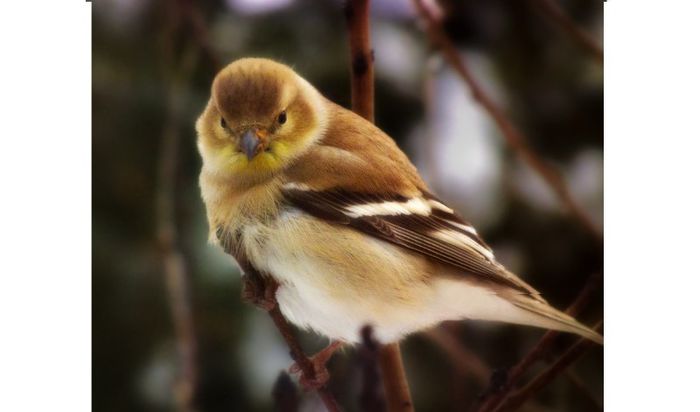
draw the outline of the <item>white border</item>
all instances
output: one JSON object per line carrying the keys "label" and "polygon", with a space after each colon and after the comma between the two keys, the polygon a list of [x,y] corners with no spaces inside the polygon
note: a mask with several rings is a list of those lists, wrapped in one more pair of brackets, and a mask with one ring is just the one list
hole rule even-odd
{"label": "white border", "polygon": [[91,4],[83,1],[13,1],[0,5],[0,114],[2,143],[0,147],[0,394],[0,411],[89,411],[91,406],[91,140]]}

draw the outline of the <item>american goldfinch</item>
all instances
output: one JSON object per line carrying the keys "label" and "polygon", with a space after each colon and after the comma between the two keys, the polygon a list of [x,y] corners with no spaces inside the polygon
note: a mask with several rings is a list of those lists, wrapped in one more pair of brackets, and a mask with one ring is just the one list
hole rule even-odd
{"label": "american goldfinch", "polygon": [[233,62],[218,73],[213,82],[210,101],[196,123],[199,151],[203,161],[200,183],[212,240],[234,256],[242,269],[273,278],[279,286],[275,296],[282,314],[291,322],[340,342],[358,343],[362,326],[371,325],[379,342],[388,343],[446,320],[474,319],[515,323],[575,333],[602,344],[602,336],[551,306],[532,287],[497,262],[492,251],[470,224],[432,194],[408,158],[389,137],[372,123],[324,98],[313,86],[287,66],[267,59],[245,58]]}

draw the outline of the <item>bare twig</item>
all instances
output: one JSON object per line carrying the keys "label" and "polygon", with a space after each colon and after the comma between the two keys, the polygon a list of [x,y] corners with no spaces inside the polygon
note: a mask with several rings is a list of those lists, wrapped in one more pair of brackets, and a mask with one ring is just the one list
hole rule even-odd
{"label": "bare twig", "polygon": [[[500,404],[523,374],[548,351],[555,339],[560,333],[557,331],[551,330],[546,332],[538,342],[528,354],[522,358],[520,362],[510,369],[507,381],[499,391],[490,391],[491,393],[484,398],[478,408],[478,412],[490,412]],[[580,292],[574,302],[570,305],[565,312],[574,317],[584,309],[601,283],[602,277],[599,273],[594,273],[589,278],[586,284]]]}
{"label": "bare twig", "polygon": [[475,100],[479,102],[490,115],[501,131],[510,147],[515,150],[534,171],[539,174],[554,192],[562,203],[587,232],[594,236],[597,241],[602,243],[602,234],[599,228],[594,224],[580,205],[575,201],[564,180],[555,169],[543,160],[539,156],[528,144],[525,137],[508,118],[505,114],[485,92],[472,73],[457,49],[442,28],[438,20],[422,0],[414,0],[414,4],[426,23],[426,29],[433,43],[441,49],[445,58],[469,87]]}
{"label": "bare twig", "polygon": [[462,376],[473,376],[480,384],[485,385],[488,383],[491,373],[491,369],[475,354],[463,346],[443,325],[432,329],[425,333],[427,337],[445,352],[450,358],[456,368]]}
{"label": "bare twig", "polygon": [[166,96],[166,116],[162,135],[158,165],[158,180],[155,205],[157,241],[162,259],[169,306],[174,327],[178,353],[178,376],[173,390],[178,411],[190,411],[194,409],[193,400],[197,384],[196,343],[185,260],[178,244],[178,233],[176,219],[176,182],[180,135],[178,129],[179,121],[182,117],[184,87],[191,74],[192,60],[186,55],[177,63],[172,39],[180,24],[177,11],[170,8],[164,26],[164,37],[163,76],[165,80]]}
{"label": "bare twig", "polygon": [[[369,121],[374,121],[374,87],[373,64],[374,58],[370,43],[369,20],[369,0],[347,0],[345,7],[345,14],[349,35],[351,62],[352,110]],[[395,343],[383,346],[380,351],[380,363],[382,368],[386,398],[389,411],[393,412],[402,411],[413,411],[413,406],[401,356],[399,344]]]}
{"label": "bare twig", "polygon": [[[317,372],[312,362],[305,354],[295,334],[293,329],[281,312],[279,305],[276,299],[276,293],[278,285],[274,280],[268,276],[263,276],[252,267],[244,264],[243,266],[245,273],[244,280],[245,284],[244,293],[246,299],[252,302],[258,302],[267,301],[267,305],[263,305],[290,349],[290,355],[299,367],[303,377],[308,383],[316,380]],[[326,385],[324,385],[316,389],[316,391],[329,412],[336,412],[340,410],[336,400]],[[229,249],[227,252],[233,254]]]}
{"label": "bare twig", "polygon": [[221,62],[215,51],[213,49],[209,41],[209,37],[205,22],[200,9],[195,7],[192,0],[176,0],[179,2],[181,11],[183,13],[184,21],[189,27],[191,31],[194,40],[214,71],[218,71],[221,66]]}
{"label": "bare twig", "polygon": [[399,343],[393,343],[382,346],[380,352],[380,363],[383,374],[383,379],[388,408],[389,412],[411,412],[414,410],[409,387],[407,382],[400,350]]}
{"label": "bare twig", "polygon": [[603,406],[600,402],[596,397],[586,385],[584,381],[572,370],[568,370],[565,372],[565,376],[578,391],[580,393],[587,399],[588,399],[592,407],[593,407],[598,411],[603,411]]}
{"label": "bare twig", "polygon": [[574,22],[571,18],[560,6],[555,0],[531,0],[537,9],[546,16],[551,23],[555,25],[567,35],[580,47],[587,52],[599,63],[603,64],[603,50],[590,34],[585,31]]}
{"label": "bare twig", "polygon": [[[561,373],[565,371],[572,363],[583,355],[588,348],[595,346],[595,343],[585,338],[581,338],[545,370],[538,375],[531,381],[518,391],[510,395],[500,406],[495,409],[496,412],[515,410],[543,388]],[[601,320],[593,329],[598,330],[602,324]]]}
{"label": "bare twig", "polygon": [[370,121],[374,122],[374,54],[370,42],[369,19],[369,0],[348,0],[345,5],[345,16],[348,27],[351,57],[351,83],[352,105],[353,111]]}
{"label": "bare twig", "polygon": [[386,405],[381,388],[381,379],[379,371],[379,343],[372,337],[372,328],[366,325],[361,331],[362,341],[362,345],[359,349],[359,357],[363,375],[361,392],[360,397],[360,407],[362,411],[369,412],[382,412],[386,410]]}

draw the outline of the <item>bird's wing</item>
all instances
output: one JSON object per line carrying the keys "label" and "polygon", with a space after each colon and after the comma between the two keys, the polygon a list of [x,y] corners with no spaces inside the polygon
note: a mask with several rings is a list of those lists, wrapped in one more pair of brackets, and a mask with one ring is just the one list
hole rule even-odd
{"label": "bird's wing", "polygon": [[315,190],[297,183],[289,183],[283,186],[283,195],[290,204],[320,219],[351,227],[364,233],[400,246],[438,262],[455,267],[467,275],[471,275],[515,289],[540,300],[539,293],[530,286],[495,261],[492,251],[479,236],[474,228],[451,209],[429,193],[425,193],[411,198],[398,194],[353,192],[342,188]]}

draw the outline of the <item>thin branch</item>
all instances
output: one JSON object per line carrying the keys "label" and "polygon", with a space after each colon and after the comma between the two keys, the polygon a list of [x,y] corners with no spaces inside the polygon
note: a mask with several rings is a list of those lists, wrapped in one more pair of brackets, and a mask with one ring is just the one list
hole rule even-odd
{"label": "thin branch", "polygon": [[369,25],[369,0],[348,0],[345,5],[345,19],[348,27],[351,57],[351,90],[353,111],[370,121],[374,123],[374,52],[371,48]]}
{"label": "thin branch", "polygon": [[386,410],[386,403],[382,393],[381,384],[381,378],[379,368],[379,343],[372,337],[372,327],[366,326],[361,330],[362,342],[362,346],[360,346],[358,353],[362,370],[362,387],[360,397],[360,407],[362,411],[369,412],[382,412]]}
{"label": "thin branch", "polygon": [[[279,285],[271,277],[262,275],[253,267],[242,262],[245,274],[243,278],[243,299],[257,305],[265,310],[269,315],[290,349],[290,355],[299,367],[304,381],[311,382],[316,380],[317,372],[312,362],[305,354],[294,332],[293,328],[282,314],[276,299],[276,293]],[[336,412],[340,410],[336,400],[325,383],[323,386],[316,388],[316,391],[329,412]],[[236,256],[234,250],[226,250],[231,256]]]}
{"label": "thin branch", "polygon": [[399,345],[398,343],[393,343],[382,346],[380,350],[380,363],[383,374],[383,379],[388,408],[389,412],[413,412],[414,409],[409,387],[407,382]]}
{"label": "thin branch", "polygon": [[564,32],[568,36],[581,48],[592,56],[599,64],[603,64],[603,51],[599,44],[594,40],[592,36],[576,24],[566,12],[561,7],[555,0],[531,0],[539,11],[547,17],[550,22]]}
{"label": "thin branch", "polygon": [[[310,359],[305,354],[291,327],[280,311],[278,304],[273,309],[268,312],[270,316],[286,342],[290,349],[290,354],[293,359],[300,367],[305,378],[309,380],[315,379],[316,375],[316,371]],[[326,385],[324,385],[316,390],[321,399],[329,412],[338,412],[340,409],[334,397]]]}
{"label": "thin branch", "polygon": [[480,384],[485,385],[487,384],[491,375],[491,369],[475,354],[466,348],[443,325],[429,330],[425,334],[428,338],[445,352],[451,359],[454,366],[462,376],[473,376]]}
{"label": "thin branch", "polygon": [[218,71],[221,67],[221,62],[217,54],[212,47],[210,42],[207,28],[200,9],[195,7],[192,0],[177,0],[180,4],[181,9],[184,16],[185,23],[189,26],[194,40],[198,45],[200,50],[208,61],[210,66],[214,71]]}
{"label": "thin branch", "polygon": [[[515,410],[538,392],[569,367],[572,363],[583,355],[586,350],[596,345],[595,343],[585,338],[581,338],[562,355],[546,369],[534,378],[520,390],[510,395],[495,411],[500,412]],[[602,324],[601,320],[593,329],[598,330]]]}
{"label": "thin branch", "polygon": [[584,381],[572,370],[567,370],[565,373],[566,378],[571,382],[572,386],[578,390],[586,399],[588,399],[592,407],[593,407],[598,411],[603,411],[603,406],[597,398],[586,385]]}
{"label": "thin branch", "polygon": [[559,172],[547,163],[529,146],[525,137],[508,118],[505,114],[485,92],[468,67],[464,59],[442,28],[439,21],[422,0],[414,0],[414,4],[426,23],[426,30],[433,43],[441,49],[445,58],[469,87],[475,100],[480,103],[491,116],[501,131],[510,147],[515,150],[532,169],[543,178],[564,205],[585,230],[591,234],[597,241],[602,243],[602,234],[600,230],[587,215],[583,208],[576,202]]}
{"label": "thin branch", "polygon": [[[517,382],[532,365],[543,357],[547,352],[560,332],[552,330],[548,330],[542,337],[529,353],[522,358],[520,362],[510,369],[507,381],[499,391],[494,391],[485,397],[478,408],[478,412],[489,412],[498,406],[514,387]],[[575,300],[565,312],[574,317],[585,308],[595,292],[600,286],[603,277],[598,273],[593,273],[589,278]]]}
{"label": "thin branch", "polygon": [[[349,34],[350,52],[352,62],[351,69],[352,110],[369,121],[374,122],[374,55],[370,42],[369,17],[369,0],[348,0],[345,5],[345,16]],[[380,363],[382,368],[386,398],[389,411],[393,412],[404,411],[413,411],[413,405],[398,343],[394,343],[383,346],[380,351]]]}
{"label": "thin branch", "polygon": [[190,411],[194,409],[193,400],[197,385],[197,349],[188,283],[188,278],[184,256],[179,246],[176,218],[176,183],[180,138],[179,121],[182,117],[185,85],[191,75],[193,66],[191,56],[183,55],[181,61],[177,63],[172,39],[180,24],[179,13],[171,7],[168,11],[164,26],[164,37],[163,76],[166,90],[165,103],[166,113],[159,153],[157,182],[155,199],[156,231],[157,242],[161,256],[169,306],[174,327],[178,354],[178,376],[173,391],[178,411]]}

